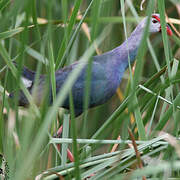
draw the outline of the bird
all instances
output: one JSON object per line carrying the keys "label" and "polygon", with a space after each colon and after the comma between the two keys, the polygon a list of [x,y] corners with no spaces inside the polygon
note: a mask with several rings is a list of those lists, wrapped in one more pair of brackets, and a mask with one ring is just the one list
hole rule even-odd
{"label": "bird", "polygon": [[[117,89],[121,82],[121,80],[125,71],[128,67],[128,57],[132,64],[135,60],[143,35],[143,33],[147,23],[148,17],[146,17],[140,21],[140,22],[128,38],[119,46],[103,54],[94,56],[92,61],[91,70],[90,90],[89,95],[89,103],[88,108],[96,107],[105,103],[115,94]],[[75,118],[83,113],[83,103],[85,90],[86,80],[87,64],[81,72],[77,79],[72,86],[72,94],[74,106],[75,114]],[[77,61],[70,65],[60,69],[55,72],[56,86],[56,93],[60,92],[62,87],[68,76],[77,66],[81,61]],[[23,67],[22,74],[23,81],[31,94],[32,94],[32,91],[36,74],[36,73],[32,71],[25,67]],[[149,33],[151,34],[161,32],[160,15],[158,14],[153,14],[150,18]],[[45,88],[46,82],[45,84],[46,75],[41,75],[38,83],[36,88],[37,90],[36,101],[41,103],[42,99],[43,89]],[[23,106],[27,106],[29,104],[27,99],[22,91],[20,91],[19,100],[19,105]],[[65,100],[61,107],[68,109],[70,108],[69,99],[69,95]],[[167,34],[171,36],[172,32],[167,23],[166,28]],[[49,101],[51,104],[53,100],[52,95],[52,90],[50,90],[49,97]],[[10,97],[14,97],[14,92],[10,93]]]}

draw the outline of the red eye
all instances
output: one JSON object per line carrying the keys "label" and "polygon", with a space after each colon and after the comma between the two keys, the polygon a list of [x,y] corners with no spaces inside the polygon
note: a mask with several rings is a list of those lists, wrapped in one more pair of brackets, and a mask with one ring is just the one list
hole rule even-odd
{"label": "red eye", "polygon": [[154,23],[155,23],[159,22],[156,20],[151,21]]}

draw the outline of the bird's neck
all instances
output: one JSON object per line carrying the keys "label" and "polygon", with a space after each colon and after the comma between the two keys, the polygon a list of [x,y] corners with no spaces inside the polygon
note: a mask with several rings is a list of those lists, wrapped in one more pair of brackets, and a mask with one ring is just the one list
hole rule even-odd
{"label": "bird's neck", "polygon": [[128,39],[122,44],[116,48],[112,50],[112,52],[115,56],[114,61],[116,62],[114,62],[118,67],[118,65],[121,66],[123,64],[125,68],[128,66],[128,58],[132,64],[133,63],[136,57],[138,50],[138,49],[140,45],[143,34],[137,27],[132,33]]}
{"label": "bird's neck", "polygon": [[116,83],[119,84],[119,82],[120,82],[125,70],[127,69],[128,65],[128,58],[132,64],[133,63],[136,57],[141,40],[143,35],[143,31],[138,27],[136,27],[136,28],[132,33],[130,37],[122,44],[116,48],[110,51],[105,53],[100,56],[96,56],[95,59],[95,60],[99,60],[104,62],[102,63],[109,73],[111,77],[116,77]]}
{"label": "bird's neck", "polygon": [[95,60],[99,60],[104,62],[102,63],[108,70],[110,75],[117,77],[118,81],[117,79],[118,83],[120,81],[122,77],[124,72],[128,66],[128,58],[132,64],[133,63],[136,57],[138,50],[143,34],[143,30],[139,29],[141,28],[137,26],[128,39],[122,44],[114,49],[99,56],[94,56]]}

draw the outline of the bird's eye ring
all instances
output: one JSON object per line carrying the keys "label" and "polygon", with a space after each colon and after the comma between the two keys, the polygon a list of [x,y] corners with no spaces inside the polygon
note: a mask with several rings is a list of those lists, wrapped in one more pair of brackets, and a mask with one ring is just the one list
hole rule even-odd
{"label": "bird's eye ring", "polygon": [[155,23],[159,22],[156,20],[151,21],[154,23]]}

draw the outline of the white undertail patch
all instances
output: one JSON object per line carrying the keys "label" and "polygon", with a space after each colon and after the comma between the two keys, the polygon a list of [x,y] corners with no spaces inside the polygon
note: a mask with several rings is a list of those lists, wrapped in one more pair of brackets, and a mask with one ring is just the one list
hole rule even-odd
{"label": "white undertail patch", "polygon": [[32,86],[32,81],[24,77],[21,77],[21,79],[26,88],[28,88]]}

